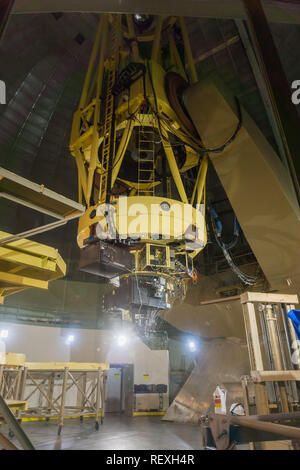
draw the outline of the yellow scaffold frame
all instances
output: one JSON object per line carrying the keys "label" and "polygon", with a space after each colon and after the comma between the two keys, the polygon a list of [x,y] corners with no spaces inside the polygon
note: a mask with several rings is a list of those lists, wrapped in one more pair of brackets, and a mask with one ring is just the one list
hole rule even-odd
{"label": "yellow scaffold frame", "polygon": [[[20,239],[0,246],[0,303],[4,303],[4,297],[28,288],[33,287],[41,289],[47,289],[49,281],[65,276],[66,270],[66,265],[62,258],[56,249],[27,239]],[[7,238],[12,235],[8,233],[0,231],[0,241]]]}

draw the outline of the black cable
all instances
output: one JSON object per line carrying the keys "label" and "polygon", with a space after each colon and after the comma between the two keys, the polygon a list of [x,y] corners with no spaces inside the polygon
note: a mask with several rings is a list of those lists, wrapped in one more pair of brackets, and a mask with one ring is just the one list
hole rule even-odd
{"label": "black cable", "polygon": [[234,261],[227,248],[226,247],[225,243],[220,241],[218,234],[218,232],[214,218],[212,210],[210,210],[212,229],[213,227],[213,232],[218,245],[221,249],[226,260],[233,271],[243,283],[249,285],[256,285],[259,279],[258,276],[251,276],[241,271]]}
{"label": "black cable", "polygon": [[[236,96],[235,99],[237,105],[238,123],[236,128],[234,132],[230,138],[222,145],[218,147],[209,149],[201,146],[198,148],[193,147],[192,145],[183,143],[182,145],[186,145],[188,146],[198,153],[200,152],[204,153],[219,153],[223,151],[236,137],[242,126],[242,115],[240,103]],[[147,62],[147,67],[150,80],[151,87],[153,92],[154,100],[156,111],[156,116],[158,120],[159,127],[159,131],[161,136],[161,139],[167,141],[169,144],[169,141],[163,137],[162,133],[161,126],[160,118],[158,110],[157,99],[153,83],[152,76],[149,65],[149,62]],[[182,132],[186,135],[182,130]]]}

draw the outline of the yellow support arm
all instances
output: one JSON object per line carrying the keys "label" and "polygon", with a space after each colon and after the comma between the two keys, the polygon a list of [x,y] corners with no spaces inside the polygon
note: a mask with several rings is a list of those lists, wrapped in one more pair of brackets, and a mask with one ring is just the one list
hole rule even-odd
{"label": "yellow support arm", "polygon": [[208,159],[206,155],[205,155],[200,165],[197,176],[196,183],[194,187],[193,192],[190,203],[193,205],[195,199],[196,191],[197,193],[197,198],[196,202],[197,206],[201,203],[203,193],[205,185],[206,177],[208,166]]}
{"label": "yellow support arm", "polygon": [[187,61],[189,69],[190,70],[192,83],[197,83],[198,79],[195,64],[192,53],[188,34],[184,18],[180,16],[179,21],[179,22],[183,38],[185,49],[185,50],[187,57]]}
{"label": "yellow support arm", "polygon": [[172,148],[169,142],[168,141],[168,135],[165,129],[162,129],[162,134],[164,138],[163,141],[163,145],[168,162],[172,175],[178,191],[181,198],[182,202],[187,203],[188,203],[187,195],[186,194],[178,167]]}
{"label": "yellow support arm", "polygon": [[[65,276],[66,270],[66,265],[56,249],[27,239],[19,239],[0,247],[0,303],[3,303],[4,297],[15,293],[27,288],[33,287],[47,290],[49,281]],[[4,232],[0,232],[0,240],[8,238],[10,234]]]}

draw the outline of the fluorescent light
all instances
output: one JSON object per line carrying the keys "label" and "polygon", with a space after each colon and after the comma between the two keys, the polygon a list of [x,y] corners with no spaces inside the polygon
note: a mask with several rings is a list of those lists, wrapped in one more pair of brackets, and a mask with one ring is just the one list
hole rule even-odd
{"label": "fluorescent light", "polygon": [[8,337],[8,330],[1,330],[0,334],[0,338],[4,339]]}
{"label": "fluorescent light", "polygon": [[122,347],[123,346],[127,343],[127,337],[123,335],[119,335],[117,338],[117,341],[118,345]]}
{"label": "fluorescent light", "polygon": [[75,337],[73,336],[75,335],[70,335],[67,337],[66,344],[69,345],[74,342]]}
{"label": "fluorescent light", "polygon": [[192,350],[192,352],[196,351],[196,345],[194,341],[189,341],[188,345],[191,352]]}

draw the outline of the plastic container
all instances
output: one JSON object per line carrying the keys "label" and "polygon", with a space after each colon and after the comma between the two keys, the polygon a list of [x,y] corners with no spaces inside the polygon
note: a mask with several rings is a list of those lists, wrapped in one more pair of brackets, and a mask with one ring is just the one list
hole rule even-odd
{"label": "plastic container", "polygon": [[213,394],[213,397],[215,414],[226,414],[226,401],[227,391],[224,387],[220,386],[217,386]]}

